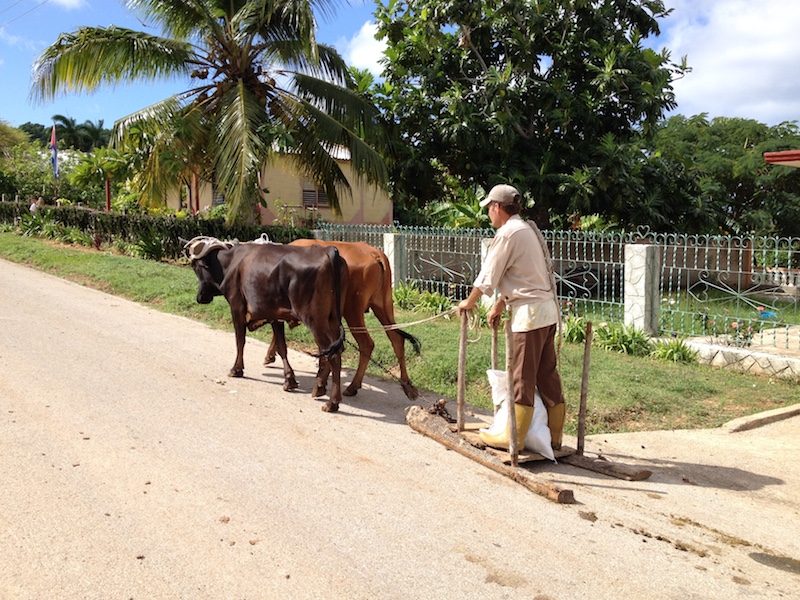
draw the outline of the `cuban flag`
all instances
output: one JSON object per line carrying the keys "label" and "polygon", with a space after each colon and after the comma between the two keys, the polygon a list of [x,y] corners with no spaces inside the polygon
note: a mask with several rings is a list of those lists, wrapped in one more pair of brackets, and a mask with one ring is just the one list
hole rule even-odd
{"label": "cuban flag", "polygon": [[57,179],[59,176],[58,158],[58,154],[56,136],[56,128],[55,123],[52,128],[51,135],[50,144],[51,156],[51,160],[54,176]]}

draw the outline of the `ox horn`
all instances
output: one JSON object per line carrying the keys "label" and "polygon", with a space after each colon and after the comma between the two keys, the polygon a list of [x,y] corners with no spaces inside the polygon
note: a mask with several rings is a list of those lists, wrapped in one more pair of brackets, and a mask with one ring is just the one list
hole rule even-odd
{"label": "ox horn", "polygon": [[218,249],[228,249],[234,245],[230,242],[223,242],[216,238],[208,236],[198,236],[184,244],[184,250],[188,249],[189,260],[193,261],[198,260],[204,257],[213,250]]}

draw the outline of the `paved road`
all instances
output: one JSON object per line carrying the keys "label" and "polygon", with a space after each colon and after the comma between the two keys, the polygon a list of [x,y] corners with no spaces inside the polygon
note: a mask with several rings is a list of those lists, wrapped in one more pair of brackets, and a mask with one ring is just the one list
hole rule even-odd
{"label": "paved road", "polygon": [[293,353],[302,392],[282,392],[279,368],[260,366],[264,344],[247,342],[245,380],[224,377],[234,358],[233,336],[0,260],[0,598],[243,599],[291,598],[535,598],[542,600],[637,598],[788,598],[800,595],[799,417],[747,431],[674,432],[602,436],[587,439],[587,449],[615,460],[650,465],[655,473],[645,482],[624,482],[565,465],[536,464],[533,471],[574,491],[577,505],[557,505],[412,431],[404,422],[405,398],[396,384],[374,380],[336,414],[322,413],[320,401],[309,398],[313,365],[307,357]]}

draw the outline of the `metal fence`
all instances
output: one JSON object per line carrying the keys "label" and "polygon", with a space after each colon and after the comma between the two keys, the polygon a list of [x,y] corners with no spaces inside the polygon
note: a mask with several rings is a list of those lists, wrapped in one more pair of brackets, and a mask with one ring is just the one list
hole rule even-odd
{"label": "metal fence", "polygon": [[730,345],[745,347],[753,345],[800,350],[800,238],[765,237],[652,235],[647,240],[659,248],[661,256],[661,329],[666,332],[674,332],[697,336],[708,336]]}
{"label": "metal fence", "polygon": [[[654,233],[644,229],[634,232],[610,232],[543,231],[553,259],[564,314],[582,315],[596,322],[624,322],[624,301],[625,246],[629,244],[649,244],[657,247],[660,260],[659,328],[661,335],[709,336],[737,346],[748,346],[753,343],[800,350],[797,332],[800,326],[800,238],[705,236]],[[385,234],[402,234],[405,253],[405,273],[395,273],[396,279],[415,284],[420,289],[439,292],[455,300],[465,297],[480,269],[482,241],[494,236],[494,230],[458,230],[428,227],[341,225],[326,224],[320,234],[326,240],[362,241],[383,249]]]}

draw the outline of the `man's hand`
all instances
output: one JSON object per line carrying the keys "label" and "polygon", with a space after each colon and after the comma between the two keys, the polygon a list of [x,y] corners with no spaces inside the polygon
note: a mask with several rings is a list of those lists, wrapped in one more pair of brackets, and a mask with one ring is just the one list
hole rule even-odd
{"label": "man's hand", "polygon": [[495,327],[499,326],[502,315],[506,308],[505,302],[502,298],[498,298],[498,299],[493,306],[489,311],[487,315],[487,320],[490,326]]}
{"label": "man's hand", "polygon": [[464,313],[474,309],[478,301],[483,294],[483,293],[480,289],[473,287],[468,297],[460,302],[458,306],[458,311],[459,315],[463,315]]}
{"label": "man's hand", "polygon": [[458,311],[459,315],[463,314],[474,309],[475,303],[470,302],[469,299],[466,299],[461,301],[458,305]]}

